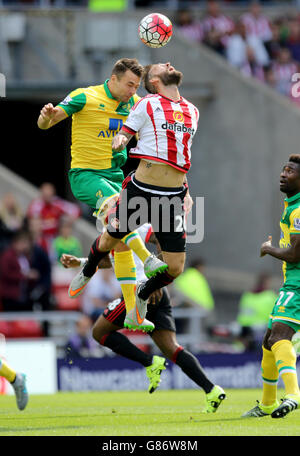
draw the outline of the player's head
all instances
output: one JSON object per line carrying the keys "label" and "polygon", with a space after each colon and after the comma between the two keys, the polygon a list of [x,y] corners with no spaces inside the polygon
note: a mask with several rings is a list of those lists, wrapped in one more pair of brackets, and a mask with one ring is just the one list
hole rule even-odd
{"label": "player's head", "polygon": [[16,232],[15,232],[12,239],[12,245],[13,249],[17,252],[18,255],[26,255],[30,252],[32,244],[32,238],[30,234],[30,233],[25,230],[20,230]]}
{"label": "player's head", "polygon": [[139,87],[140,83],[143,73],[143,66],[139,63],[137,59],[132,59],[124,58],[117,61],[114,66],[112,70],[111,76],[109,80],[109,88],[112,94],[118,101],[123,102],[128,102],[130,98],[134,95]]}
{"label": "player's head", "polygon": [[289,157],[289,161],[284,166],[281,172],[280,177],[280,191],[289,195],[293,195],[300,192],[300,154],[294,154]]}
{"label": "player's head", "polygon": [[175,85],[178,86],[182,83],[183,74],[168,63],[160,63],[156,64],[148,65],[144,67],[144,73],[143,78],[145,89],[150,93],[159,93],[162,87],[165,86]]}
{"label": "player's head", "polygon": [[55,187],[52,183],[48,182],[44,182],[40,187],[40,195],[44,202],[48,203],[52,201],[53,197],[56,195],[56,191]]}

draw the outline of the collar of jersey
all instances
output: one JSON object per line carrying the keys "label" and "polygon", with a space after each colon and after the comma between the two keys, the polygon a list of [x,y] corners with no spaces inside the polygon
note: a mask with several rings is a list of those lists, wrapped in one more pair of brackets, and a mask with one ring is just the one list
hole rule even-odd
{"label": "collar of jersey", "polygon": [[108,85],[109,79],[107,79],[106,81],[105,79],[104,85],[104,89],[106,93],[106,94],[109,98],[117,101],[116,98],[113,97],[109,89]]}
{"label": "collar of jersey", "polygon": [[[133,97],[131,97],[128,103],[121,102],[119,104],[116,110],[116,111],[120,111],[119,114],[124,115],[128,115],[128,112],[122,112],[122,108],[124,105],[127,106],[129,102],[130,103],[131,101],[133,106],[134,102]],[[109,79],[106,79],[104,83],[104,89],[108,98],[118,101],[115,97],[113,97],[108,87],[108,83]]]}
{"label": "collar of jersey", "polygon": [[285,201],[289,204],[294,202],[298,200],[299,198],[300,200],[300,192],[295,195],[289,198],[285,198]]}
{"label": "collar of jersey", "polygon": [[160,94],[160,96],[169,100],[174,103],[180,103],[182,100],[182,96],[179,97],[181,98],[177,101],[172,100],[171,98],[167,97],[166,96],[161,94],[162,93],[158,93],[159,96]]}

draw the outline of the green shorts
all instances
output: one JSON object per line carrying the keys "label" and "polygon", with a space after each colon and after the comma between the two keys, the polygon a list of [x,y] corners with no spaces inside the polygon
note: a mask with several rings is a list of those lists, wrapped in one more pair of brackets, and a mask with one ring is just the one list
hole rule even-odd
{"label": "green shorts", "polygon": [[101,208],[108,199],[119,194],[122,188],[122,183],[124,179],[123,171],[119,168],[114,169],[100,170],[72,168],[68,174],[72,192],[75,198],[91,207],[92,209],[97,210]]}
{"label": "green shorts", "polygon": [[273,323],[278,322],[285,323],[297,332],[300,328],[300,287],[296,285],[289,284],[285,284],[279,291],[279,296],[274,305],[268,324],[268,328],[271,329]]}

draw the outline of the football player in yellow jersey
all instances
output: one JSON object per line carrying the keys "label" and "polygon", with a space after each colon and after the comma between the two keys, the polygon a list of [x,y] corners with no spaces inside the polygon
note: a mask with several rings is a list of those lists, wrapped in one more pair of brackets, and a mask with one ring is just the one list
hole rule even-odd
{"label": "football player in yellow jersey", "polygon": [[[296,364],[297,356],[293,344],[293,337],[300,329],[300,155],[294,154],[289,157],[289,161],[284,166],[280,175],[280,190],[287,195],[284,204],[284,210],[280,221],[281,233],[279,247],[272,246],[272,236],[261,245],[261,256],[269,255],[283,262],[284,282],[271,314],[267,331],[263,341],[262,373],[263,387],[262,401],[252,409],[244,414],[243,417],[257,417],[270,416],[274,418],[280,418],[300,407],[300,394],[297,375]],[[280,405],[277,399],[277,385],[279,376],[281,376],[285,390],[285,395]]]}
{"label": "football player in yellow jersey", "polygon": [[[54,107],[50,102],[42,108],[37,122],[40,129],[49,129],[72,114],[72,123],[71,168],[69,172],[69,179],[72,191],[75,197],[96,210],[99,218],[104,222],[108,211],[114,204],[121,190],[124,177],[121,167],[127,159],[126,148],[120,152],[113,152],[111,145],[112,139],[119,131],[126,120],[131,108],[139,98],[136,94],[143,72],[143,68],[136,59],[128,59],[124,58],[115,63],[110,78],[100,85],[74,90],[60,103]],[[167,265],[159,260],[148,251],[137,232],[133,232],[123,238],[114,251],[115,270],[116,276],[120,283],[125,301],[127,312],[134,316],[136,276],[134,259],[131,248],[147,267],[147,271],[154,275],[166,269]],[[73,280],[69,290],[69,297],[75,297],[82,293],[90,278],[82,278],[75,284]],[[153,324],[147,321],[141,322],[138,318],[129,324],[129,329],[153,330]]]}

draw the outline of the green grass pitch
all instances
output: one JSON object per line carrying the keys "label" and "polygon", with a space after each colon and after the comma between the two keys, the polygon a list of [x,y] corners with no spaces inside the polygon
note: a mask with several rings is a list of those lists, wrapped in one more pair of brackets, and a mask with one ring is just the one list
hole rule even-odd
{"label": "green grass pitch", "polygon": [[[14,396],[0,396],[0,436],[140,436],[279,436],[300,436],[300,412],[297,410],[283,419],[274,419],[267,417],[256,419],[240,419],[241,414],[254,406],[256,400],[261,398],[261,390],[227,390],[227,398],[215,414],[201,414],[204,404],[204,392],[196,390],[158,391],[151,395],[146,392],[116,392],[58,393],[54,395],[32,395],[25,411],[19,412],[16,406]],[[279,390],[279,398],[284,393]]]}

